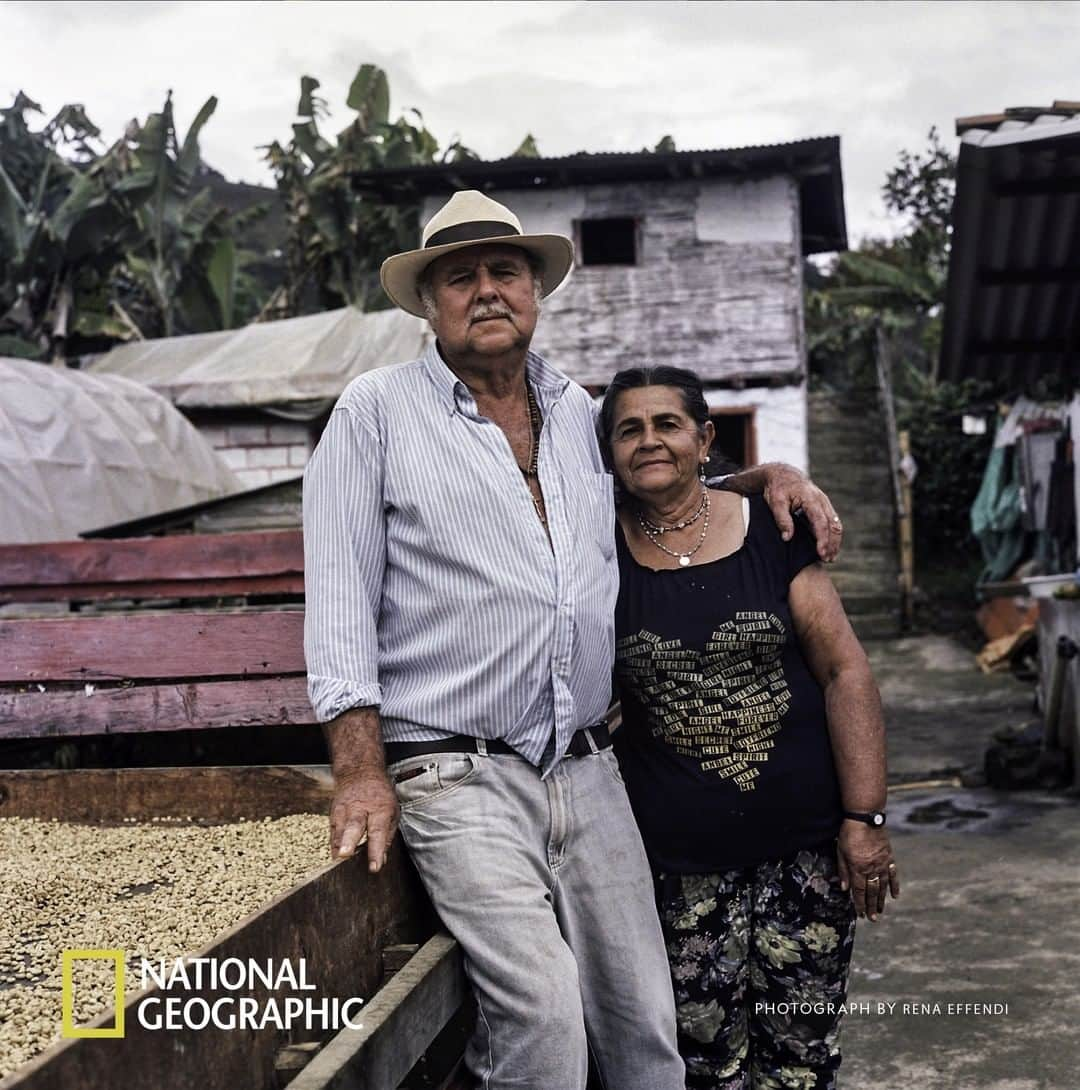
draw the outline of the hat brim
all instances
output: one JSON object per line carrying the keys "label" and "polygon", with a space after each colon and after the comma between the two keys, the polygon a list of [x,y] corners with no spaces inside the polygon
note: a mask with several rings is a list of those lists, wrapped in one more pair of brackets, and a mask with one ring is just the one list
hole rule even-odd
{"label": "hat brim", "polygon": [[456,242],[407,252],[391,256],[384,261],[380,270],[380,278],[384,291],[394,304],[409,313],[421,317],[427,317],[417,287],[417,282],[421,273],[431,262],[444,255],[460,249],[482,245],[501,244],[518,247],[537,257],[543,265],[543,281],[542,296],[546,297],[562,284],[573,266],[574,252],[572,241],[564,236],[551,234],[533,235],[510,235]]}

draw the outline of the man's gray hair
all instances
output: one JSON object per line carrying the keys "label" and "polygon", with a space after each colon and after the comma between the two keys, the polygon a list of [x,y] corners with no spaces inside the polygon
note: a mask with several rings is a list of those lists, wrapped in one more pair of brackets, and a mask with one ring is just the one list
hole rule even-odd
{"label": "man's gray hair", "polygon": [[[417,291],[423,305],[426,317],[430,323],[434,320],[437,314],[437,308],[431,273],[434,262],[427,265],[419,274],[417,278]],[[544,268],[542,260],[534,254],[526,250],[522,250],[532,274],[534,285],[534,299],[538,310],[540,309],[543,290],[543,280]]]}

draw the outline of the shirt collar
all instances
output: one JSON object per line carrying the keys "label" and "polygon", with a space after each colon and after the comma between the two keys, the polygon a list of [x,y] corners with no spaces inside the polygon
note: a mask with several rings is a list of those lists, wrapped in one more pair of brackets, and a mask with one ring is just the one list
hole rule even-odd
{"label": "shirt collar", "polygon": [[[449,415],[461,410],[462,401],[474,406],[472,396],[466,386],[447,365],[439,352],[436,341],[432,339],[422,358],[425,369]],[[571,380],[536,353],[529,351],[526,357],[526,369],[528,380],[533,386],[543,411],[559,399]]]}

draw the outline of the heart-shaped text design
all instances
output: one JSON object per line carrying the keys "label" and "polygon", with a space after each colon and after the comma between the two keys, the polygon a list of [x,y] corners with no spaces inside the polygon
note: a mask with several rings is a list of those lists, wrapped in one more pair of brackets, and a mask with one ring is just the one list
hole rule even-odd
{"label": "heart-shaped text design", "polygon": [[783,624],[773,613],[749,611],[737,613],[713,632],[703,652],[685,648],[679,640],[666,640],[646,630],[620,640],[616,651],[620,681],[646,709],[653,736],[671,746],[676,753],[698,760],[702,769],[734,781],[742,791],[752,790],[759,773],[758,765],[767,761],[792,698],[780,660],[787,635]]}

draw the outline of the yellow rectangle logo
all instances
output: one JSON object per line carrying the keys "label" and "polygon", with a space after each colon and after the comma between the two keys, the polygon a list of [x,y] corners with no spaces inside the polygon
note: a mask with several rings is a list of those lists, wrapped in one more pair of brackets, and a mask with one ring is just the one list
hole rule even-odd
{"label": "yellow rectangle logo", "polygon": [[[115,949],[77,949],[62,951],[62,1038],[122,1038],[124,1034],[124,951]],[[114,1028],[100,1028],[76,1027],[73,1023],[73,1013],[74,1009],[72,968],[75,961],[84,959],[113,960],[115,969],[114,1008]]]}

